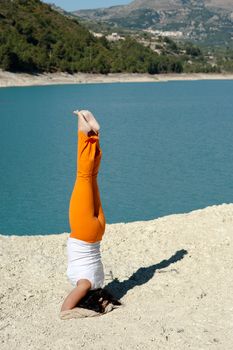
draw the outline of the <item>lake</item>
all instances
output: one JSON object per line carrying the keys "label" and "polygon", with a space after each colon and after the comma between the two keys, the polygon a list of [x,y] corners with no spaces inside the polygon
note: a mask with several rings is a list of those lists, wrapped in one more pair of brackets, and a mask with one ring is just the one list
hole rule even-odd
{"label": "lake", "polygon": [[70,196],[75,182],[76,162],[77,118],[71,114],[74,109],[90,109],[101,125],[101,143],[103,154],[99,176],[99,186],[107,223],[126,222],[154,219],[169,214],[182,213],[216,204],[233,202],[233,81],[222,81],[184,81],[161,83],[127,83],[64,85],[37,87],[1,88],[0,93],[0,233],[21,235],[48,234],[69,232],[68,212]]}

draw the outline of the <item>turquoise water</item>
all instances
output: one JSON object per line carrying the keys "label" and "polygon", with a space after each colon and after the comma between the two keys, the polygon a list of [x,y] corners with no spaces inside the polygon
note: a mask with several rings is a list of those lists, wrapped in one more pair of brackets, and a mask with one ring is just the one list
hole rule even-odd
{"label": "turquoise water", "polygon": [[233,164],[233,81],[205,81],[162,83],[131,83],[99,84],[12,88],[0,89],[0,151],[0,234],[47,234],[69,232],[68,211],[70,197],[75,180],[76,162],[76,118],[71,114],[74,109],[91,109],[101,124],[101,141],[103,155],[99,177],[99,182],[103,205],[108,223],[125,222],[152,219],[172,213],[181,213],[215,204],[233,202],[233,186],[232,182]]}

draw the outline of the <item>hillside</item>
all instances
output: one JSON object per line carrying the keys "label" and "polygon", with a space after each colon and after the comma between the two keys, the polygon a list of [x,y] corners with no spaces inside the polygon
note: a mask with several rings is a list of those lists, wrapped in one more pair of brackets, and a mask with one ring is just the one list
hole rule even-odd
{"label": "hillside", "polygon": [[75,11],[74,14],[82,18],[86,19],[106,22],[116,27],[121,27],[131,29],[147,29],[167,31],[181,31],[184,39],[188,39],[196,42],[220,45],[224,45],[233,42],[233,0],[141,0],[136,0],[127,5],[109,7],[100,9]]}
{"label": "hillside", "polygon": [[100,73],[117,72],[157,73],[162,72],[181,72],[183,68],[180,58],[173,55],[159,55],[131,38],[126,36],[124,39],[117,42],[108,42],[105,37],[97,38],[93,35],[77,20],[53,10],[51,6],[45,4],[38,0],[17,0],[11,1],[5,0],[1,0],[0,5],[0,68],[10,71],[39,72],[49,72],[66,71],[71,73],[78,72]]}
{"label": "hillside", "polygon": [[232,60],[233,52],[229,51],[226,57],[223,55],[218,57],[211,53],[202,51],[199,47],[190,43],[179,44],[168,38],[158,38],[153,41],[149,33],[142,32],[135,35],[125,32],[119,40],[109,40],[107,36],[97,37],[95,33],[90,32],[88,26],[82,24],[80,19],[58,9],[54,10],[50,5],[45,4],[38,0],[16,0],[12,1],[2,0],[0,4],[0,68],[7,71],[36,73],[45,72],[65,72],[74,73],[79,72],[100,74],[115,73],[151,73],[149,74],[192,72],[228,72],[233,70]]}

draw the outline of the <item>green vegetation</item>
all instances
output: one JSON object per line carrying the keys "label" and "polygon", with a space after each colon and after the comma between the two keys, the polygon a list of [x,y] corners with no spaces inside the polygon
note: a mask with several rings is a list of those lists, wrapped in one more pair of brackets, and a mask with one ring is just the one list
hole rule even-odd
{"label": "green vegetation", "polygon": [[[138,37],[134,32],[121,32],[125,39],[112,42],[108,41],[105,36],[98,38],[91,34],[87,27],[72,16],[60,14],[49,6],[38,0],[1,0],[0,5],[0,66],[3,70],[34,73],[39,72],[52,72],[63,71],[71,73],[79,72],[100,73],[104,74],[121,72],[144,73],[155,74],[173,72],[179,73],[184,72],[217,72],[221,70],[219,67],[229,70],[233,70],[232,59],[226,60],[219,52],[215,62],[209,62],[203,50],[191,43],[180,44],[168,38],[160,38],[154,46],[155,52],[152,48],[150,35],[145,33]],[[105,34],[109,34],[107,26],[105,26]],[[233,55],[231,50],[229,58]]]}
{"label": "green vegetation", "polygon": [[[81,18],[79,18],[84,26],[88,29],[108,35],[114,31],[123,36],[129,36],[139,42],[144,44],[144,46],[151,47],[155,52],[159,53],[159,60],[157,55],[149,64],[148,71],[152,74],[157,73],[168,72],[174,68],[173,60],[175,59],[175,66],[176,72],[195,73],[203,72],[204,73],[210,73],[233,72],[233,44],[230,45],[230,40],[225,46],[214,46],[192,40],[191,42],[184,39],[172,39],[168,37],[157,36],[145,31],[134,29],[128,29],[120,27],[116,28],[108,22],[92,21]],[[168,64],[164,67],[167,69],[163,69],[165,60]]]}
{"label": "green vegetation", "polygon": [[[129,37],[118,42],[109,42],[104,38],[96,38],[82,25],[75,19],[66,17],[51,9],[50,6],[42,3],[38,0],[2,0],[0,4],[0,67],[5,70],[31,72],[45,72],[66,71],[71,73],[76,72],[108,73],[109,72],[146,72],[151,71],[151,62],[154,61],[158,62],[158,71],[160,71],[160,57],[150,49],[145,47]],[[175,72],[177,65],[173,58],[171,63],[169,57],[165,61],[162,56],[161,61],[162,71]]]}

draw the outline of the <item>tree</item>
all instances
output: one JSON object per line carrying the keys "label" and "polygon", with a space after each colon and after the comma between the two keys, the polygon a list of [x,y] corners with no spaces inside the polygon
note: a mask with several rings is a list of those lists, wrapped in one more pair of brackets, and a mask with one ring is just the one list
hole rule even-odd
{"label": "tree", "polygon": [[149,74],[157,74],[159,73],[158,64],[158,60],[156,59],[151,59],[149,62],[147,70]]}

